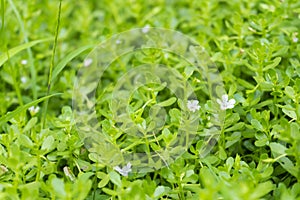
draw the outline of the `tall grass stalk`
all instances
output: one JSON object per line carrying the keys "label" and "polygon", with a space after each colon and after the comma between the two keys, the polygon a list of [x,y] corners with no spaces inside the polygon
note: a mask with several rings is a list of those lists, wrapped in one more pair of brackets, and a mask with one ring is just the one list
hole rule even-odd
{"label": "tall grass stalk", "polygon": [[[56,26],[55,35],[54,44],[52,52],[51,61],[49,71],[47,87],[47,96],[49,95],[51,90],[52,76],[54,66],[55,62],[55,55],[57,46],[58,34],[60,25],[61,11],[62,0],[60,0],[59,3],[58,13],[57,18],[57,22]],[[46,116],[49,100],[50,99],[47,99],[44,104],[42,116],[42,129],[45,125],[46,121]]]}

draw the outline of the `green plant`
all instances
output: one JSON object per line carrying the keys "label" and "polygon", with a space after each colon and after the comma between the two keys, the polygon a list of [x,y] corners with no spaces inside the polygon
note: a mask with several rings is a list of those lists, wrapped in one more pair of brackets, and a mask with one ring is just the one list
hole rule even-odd
{"label": "green plant", "polygon": [[[300,66],[299,57],[300,47],[298,39],[300,4],[297,0],[274,1],[193,1],[144,1],[140,0],[130,1],[114,0],[92,1],[27,1],[1,0],[0,70],[0,199],[196,199],[300,199]],[[141,40],[132,40],[117,37],[134,28],[141,28],[140,33],[150,37],[143,47],[155,44],[161,47],[170,45],[173,51],[166,51],[162,48],[133,49],[114,58],[97,83],[90,81],[79,93],[84,101],[72,103],[79,106],[91,97],[91,91],[95,91],[95,104],[86,104],[95,109],[95,115],[82,119],[86,126],[78,124],[78,109],[70,106],[75,98],[73,89],[82,69],[88,71],[98,62],[107,62],[110,54],[96,58],[97,54],[87,54],[88,50],[94,52],[109,41],[114,41],[105,49],[111,53],[118,52],[123,44],[138,45]],[[176,43],[172,38],[161,35],[151,38],[151,27],[164,28],[178,31],[202,46],[207,54],[203,54],[200,48],[190,48],[186,57],[180,56],[174,52],[186,52],[186,47],[194,43]],[[95,122],[93,128],[100,130],[102,135],[85,135],[82,130],[89,130],[89,122]],[[124,116],[117,114],[124,109],[128,112]],[[120,152],[127,152],[128,157],[120,156]],[[189,137],[183,137],[181,133],[189,132]],[[86,80],[97,71],[90,71]],[[135,160],[129,157],[136,152]],[[49,104],[41,110],[42,103]]]}

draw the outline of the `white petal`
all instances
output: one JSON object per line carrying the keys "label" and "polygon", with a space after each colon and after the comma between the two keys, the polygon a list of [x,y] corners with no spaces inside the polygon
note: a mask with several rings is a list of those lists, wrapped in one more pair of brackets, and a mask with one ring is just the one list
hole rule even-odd
{"label": "white petal", "polygon": [[128,176],[128,173],[132,171],[131,168],[131,163],[128,163],[127,165],[122,168],[118,167],[120,166],[115,166],[114,169],[115,170],[121,174],[123,176]]}
{"label": "white petal", "polygon": [[126,172],[121,172],[120,174],[124,176],[128,176],[128,173]]}
{"label": "white petal", "polygon": [[146,26],[142,28],[142,32],[145,33],[149,32],[150,26],[151,25],[146,25]]}
{"label": "white petal", "polygon": [[124,171],[122,172],[130,172],[131,170],[131,168],[127,166],[124,166],[122,170]]}
{"label": "white petal", "polygon": [[298,42],[298,38],[297,37],[293,37],[293,42],[296,43]]}
{"label": "white petal", "polygon": [[220,104],[220,109],[222,110],[226,110],[227,108],[224,104]]}
{"label": "white petal", "polygon": [[40,108],[41,107],[37,106],[34,111],[37,113],[38,111],[39,113]]}
{"label": "white petal", "polygon": [[228,95],[224,94],[226,95],[222,95],[222,100],[223,102],[227,102],[228,100]]}
{"label": "white petal", "polygon": [[187,104],[188,109],[192,112],[196,112],[195,111],[200,109],[202,107],[198,105],[199,101],[197,100],[189,100]]}
{"label": "white petal", "polygon": [[27,78],[25,77],[21,77],[21,81],[22,83],[26,83],[27,82]]}
{"label": "white petal", "polygon": [[25,65],[29,62],[26,60],[21,60],[21,64],[24,65]]}
{"label": "white petal", "polygon": [[119,172],[123,170],[118,166],[115,166],[114,169],[115,170]]}
{"label": "white petal", "polygon": [[228,103],[228,104],[233,105],[236,103],[235,99],[230,99]]}
{"label": "white petal", "polygon": [[34,106],[32,106],[27,109],[30,111],[34,111],[35,107],[34,109]]}
{"label": "white petal", "polygon": [[194,105],[198,105],[199,101],[197,100],[192,100],[192,102]]}
{"label": "white petal", "polygon": [[85,68],[86,67],[87,67],[91,65],[93,61],[91,58],[87,58],[89,59],[85,59],[83,64]]}
{"label": "white petal", "polygon": [[235,107],[233,106],[235,105],[229,104],[227,105],[227,109],[231,109]]}

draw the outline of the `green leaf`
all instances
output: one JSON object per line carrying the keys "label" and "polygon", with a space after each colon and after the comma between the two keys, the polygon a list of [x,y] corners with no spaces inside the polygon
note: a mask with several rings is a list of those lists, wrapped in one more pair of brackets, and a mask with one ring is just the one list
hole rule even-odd
{"label": "green leaf", "polygon": [[0,55],[0,67],[9,59],[7,58],[11,58],[15,55],[23,50],[31,47],[39,43],[46,42],[51,40],[53,39],[40,39],[42,40],[37,40],[27,43],[20,45],[9,50],[7,51],[9,52],[5,52]]}
{"label": "green leaf", "polygon": [[246,67],[247,66],[251,71],[257,71],[257,67],[255,67],[251,65],[247,62],[244,63]]}
{"label": "green leaf", "polygon": [[295,111],[295,107],[294,109],[291,105],[285,105],[287,106],[283,106],[282,111],[288,116],[293,119],[297,119],[297,115]]}
{"label": "green leaf", "polygon": [[285,154],[285,152],[287,148],[281,144],[273,142],[271,142],[270,145],[271,150],[275,157],[279,156],[283,154]]}
{"label": "green leaf", "polygon": [[282,167],[292,175],[295,177],[298,177],[299,172],[299,168],[295,166],[293,162],[288,158],[287,157],[283,157],[278,160],[278,161]]}
{"label": "green leaf", "polygon": [[244,122],[240,122],[238,123],[233,125],[233,126],[226,129],[225,128],[225,132],[229,132],[239,130],[243,128],[245,123]]}
{"label": "green leaf", "polygon": [[266,181],[268,182],[260,183],[258,184],[255,189],[251,194],[249,199],[259,199],[267,194],[274,189],[274,186],[271,181]]}
{"label": "green leaf", "polygon": [[174,108],[170,110],[169,113],[169,114],[171,118],[171,122],[174,123],[178,123],[180,122],[181,114],[180,110],[176,108]]}
{"label": "green leaf", "polygon": [[209,170],[206,166],[200,169],[200,177],[202,181],[204,186],[206,187],[210,187],[216,184],[217,184],[217,180],[216,176],[212,171],[210,168]]}
{"label": "green leaf", "polygon": [[52,78],[51,81],[55,81],[54,80],[58,75],[70,61],[83,52],[87,50],[95,47],[95,45],[87,45],[82,47],[81,47],[73,51],[64,57],[64,59],[63,59],[58,63],[54,69],[52,74]]}
{"label": "green leaf", "polygon": [[300,183],[298,182],[299,183],[295,183],[292,188],[292,192],[296,197],[297,195],[300,196]]}
{"label": "green leaf", "polygon": [[238,102],[244,103],[246,100],[243,96],[243,95],[239,93],[235,93],[237,94],[234,94],[234,99]]}
{"label": "green leaf", "polygon": [[259,132],[255,134],[255,136],[257,140],[256,142],[255,140],[255,146],[261,147],[267,145],[269,141],[268,136],[267,138],[266,134]]}
{"label": "green leaf", "polygon": [[271,166],[269,166],[261,173],[261,177],[263,178],[267,178],[271,176],[274,170],[275,169]]}
{"label": "green leaf", "polygon": [[164,128],[162,132],[162,136],[164,141],[165,141],[168,146],[173,138],[173,133],[172,135],[168,128]]}
{"label": "green leaf", "polygon": [[231,146],[237,142],[240,141],[241,136],[241,132],[235,132],[231,134],[231,136],[226,137],[226,141],[227,139],[225,146],[225,148],[227,148]]}
{"label": "green leaf", "polygon": [[54,178],[51,182],[51,184],[53,188],[57,195],[61,197],[65,197],[66,196],[65,185],[63,180],[58,178]]}
{"label": "green leaf", "polygon": [[295,97],[295,92],[293,88],[289,86],[288,85],[285,89],[285,93],[289,98],[294,99]]}
{"label": "green leaf", "polygon": [[269,140],[267,139],[269,138],[264,138],[260,139],[256,141],[255,141],[254,145],[255,143],[255,146],[260,147],[267,145]]}
{"label": "green leaf", "polygon": [[[288,157],[282,157],[278,159],[277,162],[279,162],[281,166],[291,174],[296,177],[298,176],[298,172],[299,170]],[[286,152],[287,148],[281,144],[273,142],[269,144],[273,155],[275,158],[280,156],[286,154]]]}
{"label": "green leaf", "polygon": [[102,188],[106,186],[108,183],[110,179],[111,178],[107,175],[105,176],[104,176],[100,182],[98,184],[98,188]]}
{"label": "green leaf", "polygon": [[252,119],[251,121],[251,125],[256,129],[260,131],[263,131],[264,129],[260,122],[256,119]]}
{"label": "green leaf", "polygon": [[30,148],[33,146],[33,143],[29,137],[23,134],[21,134],[18,138],[19,144],[24,146]]}
{"label": "green leaf", "polygon": [[2,117],[0,119],[0,126],[4,123],[8,121],[14,117],[18,115],[22,112],[26,110],[30,107],[35,105],[45,100],[54,96],[61,95],[61,93],[57,93],[55,94],[49,95],[36,100],[29,103],[20,107],[13,111],[8,113]]}
{"label": "green leaf", "polygon": [[121,179],[119,174],[117,172],[113,171],[112,170],[109,174],[110,179],[113,183],[119,187],[122,187]]}
{"label": "green leaf", "polygon": [[222,149],[224,148],[220,146],[219,149],[219,158],[222,160],[226,160],[227,156],[227,155],[224,149]]}
{"label": "green leaf", "polygon": [[21,185],[18,186],[18,189],[20,189],[22,193],[22,199],[28,199],[26,200],[33,199],[32,197],[37,197],[39,194],[39,189],[41,184],[42,183],[34,181],[36,182],[32,182]]}
{"label": "green leaf", "polygon": [[276,57],[272,62],[272,63],[268,65],[263,68],[263,71],[267,71],[267,70],[275,67],[278,66],[278,65],[281,61],[281,57]]}
{"label": "green leaf", "polygon": [[294,122],[293,121],[290,125],[290,129],[291,135],[292,138],[300,141],[300,128],[298,124]]}
{"label": "green leaf", "polygon": [[[102,188],[103,192],[105,192],[105,193],[113,196],[117,196],[118,194],[119,193],[115,191],[107,188]],[[110,199],[111,199],[111,198],[110,197]]]}
{"label": "green leaf", "polygon": [[195,67],[193,66],[186,66],[184,70],[184,75],[185,73],[186,78],[188,78],[192,75],[195,70]]}
{"label": "green leaf", "polygon": [[240,120],[240,117],[238,113],[234,113],[232,114],[228,117],[226,118],[225,125],[224,125],[226,128],[234,124]]}
{"label": "green leaf", "polygon": [[177,100],[177,98],[176,97],[173,97],[169,98],[170,99],[164,101],[157,104],[158,105],[162,107],[166,107],[171,105],[175,103]]}
{"label": "green leaf", "polygon": [[242,86],[248,89],[253,89],[255,86],[251,83],[245,80],[238,78],[237,80],[237,84],[238,83]]}
{"label": "green leaf", "polygon": [[169,190],[170,192],[170,188],[163,186],[158,186],[155,190],[153,196],[155,197],[153,198],[158,198],[162,196],[168,192]]}
{"label": "green leaf", "polygon": [[54,146],[54,142],[55,140],[53,136],[51,135],[47,137],[46,137],[43,142],[42,145],[41,149],[44,150],[50,151],[51,149],[55,148]]}
{"label": "green leaf", "polygon": [[24,132],[31,130],[36,124],[38,120],[38,118],[36,117],[34,117],[30,119],[24,128],[23,131]]}

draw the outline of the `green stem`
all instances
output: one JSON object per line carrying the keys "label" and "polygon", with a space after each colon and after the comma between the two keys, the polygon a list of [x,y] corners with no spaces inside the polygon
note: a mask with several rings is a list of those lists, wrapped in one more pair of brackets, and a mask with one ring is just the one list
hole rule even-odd
{"label": "green stem", "polygon": [[37,169],[36,182],[38,182],[40,178],[41,166],[41,159],[40,161],[41,158],[39,154],[36,155],[37,159]]}
{"label": "green stem", "polygon": [[297,120],[296,121],[300,123],[300,112],[299,103],[299,99],[297,95],[295,98],[296,112]]}
{"label": "green stem", "polygon": [[[3,36],[2,34],[4,33],[4,29],[5,17],[5,1],[3,0],[1,0],[1,36]],[[4,37],[0,37],[2,38]]]}
{"label": "green stem", "polygon": [[[17,71],[19,70],[14,70],[13,67],[9,61],[10,71],[11,75],[13,79],[13,83],[17,96],[18,100],[20,105],[23,106],[23,102],[21,92],[19,85],[20,85],[18,81],[17,82],[17,78],[20,76],[16,75],[16,71]],[[9,54],[8,51],[7,50],[7,55],[8,53]],[[9,55],[8,56],[9,59]]]}
{"label": "green stem", "polygon": [[[49,71],[48,81],[47,88],[47,95],[49,95],[51,90],[52,76],[52,74],[54,66],[55,62],[54,64],[56,49],[57,47],[58,35],[60,24],[61,10],[62,0],[59,1],[59,6],[57,20],[55,35],[54,45],[53,47],[51,61]],[[47,99],[44,104],[42,126],[42,130],[45,125],[46,121],[46,116],[49,100],[50,99]]]}
{"label": "green stem", "polygon": [[184,194],[181,182],[181,179],[178,185],[179,189],[179,193],[178,196],[180,200],[184,199]]}
{"label": "green stem", "polygon": [[150,162],[151,157],[150,146],[147,136],[147,132],[143,132],[143,133],[145,140],[147,152],[148,158]]}
{"label": "green stem", "polygon": [[221,121],[220,128],[221,126],[220,135],[220,146],[225,147],[225,139],[224,130],[226,118],[226,110],[223,112],[221,112],[221,116],[220,117]]}
{"label": "green stem", "polygon": [[[188,101],[187,92],[186,94],[187,89],[187,85],[186,82],[188,81],[187,78],[183,81],[184,87],[184,91],[182,92],[184,92],[183,96],[184,94],[184,99],[183,101],[185,105],[186,105]],[[186,145],[185,149],[187,152],[189,145],[189,133],[187,130],[186,137],[186,143],[185,147]],[[184,121],[184,125],[187,126],[187,125],[189,122],[190,121],[185,118]],[[188,115],[184,115],[185,117]]]}
{"label": "green stem", "polygon": [[278,103],[277,96],[276,94],[274,97],[275,113],[275,120],[279,119],[278,118],[278,113],[279,111],[277,106],[275,105]]}

